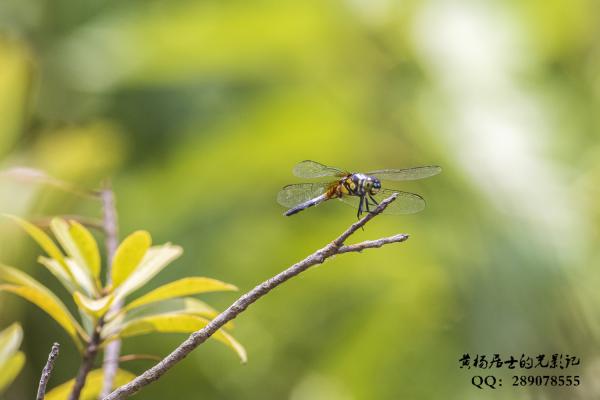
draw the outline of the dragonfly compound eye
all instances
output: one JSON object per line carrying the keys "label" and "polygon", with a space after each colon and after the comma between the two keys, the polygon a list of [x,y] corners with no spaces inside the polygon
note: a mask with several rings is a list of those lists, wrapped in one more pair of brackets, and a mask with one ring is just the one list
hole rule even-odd
{"label": "dragonfly compound eye", "polygon": [[381,188],[381,184],[379,180],[375,178],[376,179],[373,179],[372,185],[371,194],[375,194],[378,193]]}

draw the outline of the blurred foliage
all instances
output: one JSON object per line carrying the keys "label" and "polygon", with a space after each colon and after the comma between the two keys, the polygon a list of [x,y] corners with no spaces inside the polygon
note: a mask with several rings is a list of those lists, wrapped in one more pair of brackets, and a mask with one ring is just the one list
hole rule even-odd
{"label": "blurred foliage", "polygon": [[[236,334],[248,347],[250,362],[243,368],[209,344],[196,351],[172,372],[142,393],[144,400],[197,394],[207,399],[423,399],[515,399],[515,391],[475,392],[457,361],[463,353],[571,352],[583,356],[581,391],[534,389],[517,393],[523,398],[574,399],[599,397],[599,315],[600,207],[598,202],[600,174],[600,39],[598,1],[348,0],[260,1],[160,0],[141,1],[5,0],[0,2],[0,146],[2,170],[24,164],[92,188],[107,176],[114,177],[122,233],[143,225],[161,242],[171,240],[187,250],[177,268],[168,269],[147,285],[147,290],[198,273],[238,284],[243,291],[326,243],[355,218],[351,208],[329,203],[292,218],[283,218],[274,197],[280,187],[291,182],[290,168],[304,158],[357,171],[434,164],[445,167],[442,176],[399,187],[425,196],[428,208],[415,216],[380,218],[355,240],[402,232],[412,234],[408,243],[358,255],[339,257],[264,298],[239,320]],[[0,300],[0,327],[20,319],[27,333],[22,346],[30,361],[6,394],[7,399],[30,398],[51,342],[70,340],[44,316],[3,294]],[[0,184],[0,211],[33,218],[60,214],[100,215],[97,202],[3,178]],[[0,225],[0,250],[3,262],[18,265],[55,292],[61,290],[35,262],[35,252],[8,223]],[[147,336],[125,342],[125,352],[168,353],[184,336]],[[56,383],[72,378],[79,362],[78,354],[65,348],[55,372]],[[150,365],[137,360],[126,368],[138,372]],[[213,299],[218,308],[228,305],[225,299]]]}
{"label": "blurred foliage", "polygon": [[2,393],[5,389],[17,376],[23,367],[25,360],[25,354],[19,350],[22,341],[23,333],[21,326],[17,323],[13,323],[12,325],[0,332],[0,393]]}

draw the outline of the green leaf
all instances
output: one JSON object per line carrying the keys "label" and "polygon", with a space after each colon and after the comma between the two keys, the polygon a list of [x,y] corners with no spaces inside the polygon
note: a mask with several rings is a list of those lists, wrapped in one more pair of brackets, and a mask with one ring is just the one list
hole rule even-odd
{"label": "green leaf", "polygon": [[23,331],[21,325],[18,323],[13,323],[12,325],[0,332],[0,364],[1,364],[15,353],[19,348],[21,344],[23,336]]}
{"label": "green leaf", "polygon": [[18,217],[11,215],[5,215],[5,216],[11,219],[15,222],[38,243],[39,246],[53,259],[57,261],[66,274],[67,274],[72,278],[69,270],[65,262],[63,254],[50,237],[42,230],[36,226]]}
{"label": "green leaf", "polygon": [[140,264],[150,247],[152,242],[150,234],[145,231],[136,231],[128,236],[119,246],[115,254],[111,270],[113,286],[115,288],[121,285],[132,273]]}
{"label": "green leaf", "polygon": [[80,286],[85,289],[88,295],[98,295],[98,290],[96,284],[92,278],[92,267],[89,266],[83,252],[78,243],[71,234],[71,229],[68,223],[64,220],[60,218],[53,218],[49,226],[60,244],[71,259],[65,259],[68,268],[76,281],[79,282]]}
{"label": "green leaf", "polygon": [[[56,246],[54,242],[45,232],[34,225],[26,221],[14,216],[7,215],[27,232],[51,258],[41,257],[37,260],[48,269],[61,283],[71,294],[78,288],[82,288],[90,295],[96,291],[95,286],[89,276],[82,267],[73,262],[66,259],[60,249]],[[63,221],[64,225],[59,222],[60,228],[55,221],[55,228],[61,232],[61,237],[68,242],[72,242],[69,231],[64,232],[66,223]],[[85,233],[80,233],[79,236],[85,236]],[[86,239],[81,239],[82,242]]]}
{"label": "green leaf", "polygon": [[[103,382],[103,373],[102,369],[97,369],[90,372],[87,377],[85,385],[80,396],[80,400],[95,400],[99,397]],[[72,379],[54,388],[47,393],[45,399],[48,400],[67,400],[74,384],[75,379]],[[117,372],[113,385],[113,390],[129,382],[135,378],[135,375],[125,370],[119,369]]]}
{"label": "green leaf", "polygon": [[144,313],[140,316],[155,314],[178,313],[182,314],[195,315],[206,318],[210,320],[217,316],[219,312],[204,302],[190,297],[182,298],[168,300],[158,303],[154,303],[142,309],[137,309]]}
{"label": "green leaf", "polygon": [[21,352],[17,352],[5,361],[2,363],[0,363],[0,392],[2,392],[17,376],[21,370],[25,362],[25,355]]}
{"label": "green leaf", "polygon": [[244,347],[235,339],[230,334],[223,330],[218,330],[213,336],[215,339],[220,341],[232,349],[239,357],[241,362],[245,364],[247,361],[247,353]]}
{"label": "green leaf", "polygon": [[89,273],[89,271],[73,260],[67,257],[65,260],[79,288],[80,288],[89,296],[95,297],[99,294],[97,285],[95,283]]}
{"label": "green leaf", "polygon": [[160,246],[156,246],[149,249],[139,265],[135,270],[115,291],[115,300],[121,300],[130,293],[136,290],[145,284],[175,259],[181,255],[182,251],[181,247],[168,244]]}
{"label": "green leaf", "polygon": [[[117,337],[124,338],[157,332],[164,333],[192,333],[204,327],[210,322],[209,320],[198,316],[179,314],[163,314],[136,319],[125,324]],[[247,355],[245,349],[231,336],[222,330],[218,330],[211,337],[225,344],[236,352],[240,359],[244,364],[247,360]]]}
{"label": "green leaf", "polygon": [[[207,304],[194,298],[188,297],[182,298],[172,299],[150,304],[136,309],[125,314],[123,310],[111,318],[107,317],[108,322],[105,325],[102,331],[102,337],[108,337],[113,336],[119,332],[125,324],[137,319],[164,314],[177,314],[194,315],[206,318],[210,320],[217,316],[219,312]],[[231,321],[223,326],[227,329],[232,329],[234,325]]]}
{"label": "green leaf", "polygon": [[218,280],[202,277],[190,277],[174,281],[164,285],[138,298],[126,306],[124,310],[130,310],[147,304],[173,298],[180,297],[202,293],[220,291],[233,291],[238,290],[236,286]]}
{"label": "green leaf", "polygon": [[76,221],[70,220],[70,225],[69,232],[79,251],[84,263],[89,269],[93,278],[99,280],[101,266],[99,249],[96,241],[91,233],[82,225]]}
{"label": "green leaf", "polygon": [[0,279],[10,284],[0,284],[0,291],[5,291],[10,292],[24,298],[39,307],[52,317],[72,338],[79,349],[81,349],[81,343],[77,334],[78,333],[85,337],[86,335],[80,326],[70,313],[66,307],[51,291],[28,275],[14,268],[3,265],[0,265]]}
{"label": "green leaf", "polygon": [[77,290],[79,286],[71,277],[70,270],[67,269],[68,273],[66,272],[58,261],[54,259],[41,256],[39,256],[37,261],[48,269],[61,283],[67,290],[71,294]]}
{"label": "green leaf", "polygon": [[79,292],[75,292],[73,296],[74,300],[78,307],[84,311],[85,313],[94,318],[97,319],[106,313],[111,305],[114,299],[114,295],[113,294],[103,297],[99,299],[91,299],[84,295]]}

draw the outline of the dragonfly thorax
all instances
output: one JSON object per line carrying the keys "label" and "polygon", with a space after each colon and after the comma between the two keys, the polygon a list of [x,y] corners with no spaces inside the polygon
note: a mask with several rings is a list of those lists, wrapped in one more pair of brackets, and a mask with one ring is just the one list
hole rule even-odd
{"label": "dragonfly thorax", "polygon": [[368,175],[360,173],[354,173],[349,176],[347,180],[351,182],[351,183],[347,188],[350,193],[354,195],[360,196],[369,195],[367,194],[373,195],[377,194],[381,188],[381,184],[378,178]]}

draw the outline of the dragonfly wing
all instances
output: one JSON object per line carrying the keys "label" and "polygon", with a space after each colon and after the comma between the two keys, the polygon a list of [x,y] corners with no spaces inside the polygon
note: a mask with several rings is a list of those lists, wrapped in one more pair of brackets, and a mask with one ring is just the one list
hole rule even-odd
{"label": "dragonfly wing", "polygon": [[398,193],[397,199],[393,202],[389,204],[384,213],[395,215],[416,213],[422,211],[426,205],[425,200],[420,195],[413,193],[387,189],[381,189],[377,195],[373,196],[378,203],[389,197],[394,193]]}
{"label": "dragonfly wing", "polygon": [[302,183],[298,184],[294,184],[286,186],[280,190],[277,196],[278,203],[286,207],[291,207],[315,198],[319,196],[329,189],[332,183]]}
{"label": "dragonfly wing", "polygon": [[[406,192],[386,189],[382,189],[379,193],[373,196],[378,203],[389,197],[394,193],[398,194],[397,199],[388,205],[383,214],[393,215],[412,214],[423,210],[426,204],[424,199],[417,194]],[[359,208],[360,196],[344,196],[340,198],[341,201],[355,208]],[[371,201],[369,201],[371,210],[377,206],[373,206]],[[364,204],[362,209],[366,211]]]}
{"label": "dragonfly wing", "polygon": [[438,166],[425,166],[421,167],[416,167],[404,169],[388,169],[372,171],[365,174],[374,176],[382,180],[402,181],[424,179],[438,174],[443,170]]}
{"label": "dragonfly wing", "polygon": [[303,178],[314,178],[334,176],[342,176],[346,174],[337,168],[324,165],[314,161],[309,160],[305,160],[297,164],[293,169],[293,174],[298,177]]}

